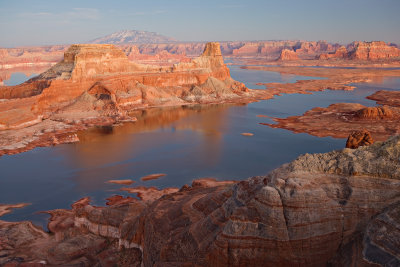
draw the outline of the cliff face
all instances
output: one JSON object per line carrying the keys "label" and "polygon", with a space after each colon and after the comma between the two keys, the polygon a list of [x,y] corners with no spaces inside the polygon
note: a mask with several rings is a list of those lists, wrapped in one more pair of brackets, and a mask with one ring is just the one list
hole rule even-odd
{"label": "cliff face", "polygon": [[393,46],[390,46],[384,42],[380,41],[374,42],[355,42],[350,45],[354,47],[354,50],[349,53],[349,59],[370,60],[387,59],[396,58],[400,57],[400,49]]}
{"label": "cliff face", "polygon": [[400,49],[394,46],[388,45],[387,43],[380,41],[374,41],[372,42],[354,42],[348,45],[347,48],[343,47],[339,48],[335,53],[328,54],[324,54],[320,55],[319,59],[331,59],[329,58],[338,59],[363,60],[381,60],[400,59]]}
{"label": "cliff face", "polygon": [[[123,51],[112,45],[73,45],[65,52],[63,60],[38,76],[20,85],[0,87],[0,99],[5,99],[0,102],[0,130],[11,130],[0,132],[0,155],[4,153],[15,153],[40,145],[51,145],[51,140],[70,140],[63,137],[65,132],[72,133],[73,131],[96,125],[112,124],[118,122],[136,120],[127,113],[133,109],[142,109],[150,107],[172,106],[196,103],[216,103],[240,101],[253,101],[257,99],[269,98],[270,94],[266,91],[246,89],[245,85],[232,79],[228,69],[223,60],[219,43],[207,43],[202,55],[187,62],[183,62],[169,66],[146,65],[131,62]],[[47,132],[40,126],[57,125],[53,134]]]}
{"label": "cliff face", "polygon": [[[242,92],[248,91],[242,84],[233,81],[230,77],[229,70],[224,63],[218,43],[208,43],[205,48],[204,53],[190,62],[176,64],[170,67],[137,64],[129,61],[123,51],[112,45],[73,45],[65,53],[64,60],[36,78],[35,80],[52,80],[51,85],[42,92],[34,110],[40,112],[51,111],[70,104],[85,92],[96,95],[99,90],[103,92],[104,97],[108,98],[117,106],[124,108],[132,105],[136,107],[147,105],[162,104],[162,102],[179,103],[184,103],[186,97],[192,94],[192,89],[196,86],[206,85],[207,79],[214,78],[221,81],[224,86],[231,89],[231,95]],[[68,94],[60,94],[61,87],[69,88]],[[203,92],[204,96],[221,98],[221,96],[214,95]],[[239,90],[234,89],[233,86]]]}
{"label": "cliff face", "polygon": [[36,262],[42,260],[50,264],[63,264],[80,263],[87,266],[107,261],[121,264],[121,258],[133,264],[148,266],[293,266],[299,265],[321,266],[329,263],[337,267],[349,262],[362,266],[367,265],[397,263],[400,255],[398,248],[400,232],[398,226],[400,219],[397,206],[400,202],[400,137],[394,137],[385,142],[378,142],[370,146],[321,154],[307,154],[275,170],[267,176],[253,177],[240,182],[217,182],[209,179],[195,180],[191,186],[184,186],[179,190],[170,190],[160,198],[142,201],[132,198],[110,197],[109,207],[92,207],[87,199],[83,199],[74,204],[71,210],[58,210],[49,212],[52,216],[49,225],[50,235],[32,227],[29,223],[0,223],[0,229],[8,254],[0,259],[0,263],[12,262],[17,258],[23,262]]}

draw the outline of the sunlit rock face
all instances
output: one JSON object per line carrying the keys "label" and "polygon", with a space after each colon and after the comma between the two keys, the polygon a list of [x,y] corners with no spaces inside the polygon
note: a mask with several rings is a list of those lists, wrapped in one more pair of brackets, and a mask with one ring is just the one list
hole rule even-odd
{"label": "sunlit rock face", "polygon": [[391,60],[400,58],[400,50],[396,46],[390,45],[382,41],[365,42],[361,42],[357,41],[352,43],[347,46],[347,48],[343,46],[336,50],[336,52],[327,54],[325,53],[320,55],[318,59],[339,59],[362,60],[366,61],[375,60]]}
{"label": "sunlit rock face", "polygon": [[283,49],[278,59],[276,60],[280,61],[284,61],[299,60],[299,58],[296,52],[291,50],[285,49]]}
{"label": "sunlit rock face", "polygon": [[[38,76],[20,85],[0,87],[0,98],[4,100],[0,102],[0,130],[10,130],[23,129],[23,133],[19,132],[0,132],[7,136],[3,145],[0,141],[0,155],[6,153],[16,153],[42,145],[51,145],[51,140],[77,140],[68,138],[58,138],[59,134],[71,133],[95,125],[107,125],[120,122],[137,120],[127,114],[129,110],[153,107],[175,106],[198,103],[248,102],[272,97],[268,92],[259,90],[249,90],[244,84],[232,79],[228,69],[223,60],[219,43],[207,43],[202,55],[187,62],[183,62],[169,66],[148,65],[131,62],[122,50],[113,45],[85,44],[73,45],[65,52],[63,60]],[[49,125],[53,125],[54,133],[46,134]],[[26,127],[36,125],[27,131]]]}

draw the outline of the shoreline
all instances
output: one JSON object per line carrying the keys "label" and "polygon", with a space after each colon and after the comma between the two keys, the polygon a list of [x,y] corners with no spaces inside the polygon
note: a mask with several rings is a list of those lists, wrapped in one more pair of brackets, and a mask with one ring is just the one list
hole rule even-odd
{"label": "shoreline", "polygon": [[[279,96],[283,94],[309,94],[315,91],[334,90],[352,90],[356,87],[347,84],[358,82],[364,82],[368,83],[374,77],[400,77],[400,70],[391,70],[381,69],[378,73],[369,69],[359,69],[355,70],[341,69],[336,69],[332,70],[301,67],[271,67],[249,66],[242,66],[243,69],[256,70],[263,70],[281,73],[314,77],[323,77],[328,78],[323,80],[300,80],[294,83],[258,83],[258,85],[264,85],[267,89],[249,89],[249,94],[226,99],[220,99],[212,101],[179,103],[171,103],[131,108],[133,109],[126,109],[130,112],[155,108],[160,108],[201,105],[226,104],[246,104],[263,100],[273,99],[275,95]],[[101,119],[97,118],[85,120],[79,123],[75,123],[67,120],[53,120],[50,118],[21,129],[12,130],[12,129],[0,131],[0,135],[13,136],[25,131],[27,137],[34,135],[34,140],[27,142],[25,137],[24,145],[15,144],[15,147],[10,147],[11,143],[7,141],[8,148],[0,149],[0,155],[8,155],[21,153],[39,147],[53,146],[58,144],[78,142],[76,132],[89,129],[98,126],[108,126],[115,125],[129,121],[134,122],[137,118],[128,116],[119,117],[118,115]],[[35,133],[28,134],[30,129],[39,128],[46,121],[51,124],[58,125],[59,129],[55,131],[42,133],[42,130],[33,130]]]}

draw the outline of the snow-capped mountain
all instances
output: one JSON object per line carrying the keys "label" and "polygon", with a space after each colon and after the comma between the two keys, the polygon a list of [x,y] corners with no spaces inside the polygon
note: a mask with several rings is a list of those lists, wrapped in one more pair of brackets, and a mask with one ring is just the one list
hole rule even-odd
{"label": "snow-capped mountain", "polygon": [[164,36],[154,32],[141,31],[133,30],[125,30],[123,31],[115,32],[115,33],[89,41],[89,43],[110,44],[122,44],[143,43],[169,43],[177,41],[172,38]]}

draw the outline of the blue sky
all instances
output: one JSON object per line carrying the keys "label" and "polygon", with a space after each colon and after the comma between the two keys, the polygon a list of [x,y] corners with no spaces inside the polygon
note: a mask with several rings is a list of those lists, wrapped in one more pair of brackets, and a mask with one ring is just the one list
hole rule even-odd
{"label": "blue sky", "polygon": [[30,45],[39,45],[80,43],[121,30],[130,29],[153,31],[182,41],[271,40],[299,39],[304,40],[327,40],[332,42],[347,43],[357,39],[366,41],[379,40],[400,43],[400,0],[262,0],[232,1],[204,0],[153,0],[141,1],[115,0],[111,1],[95,0],[0,0],[0,46],[7,47]]}

